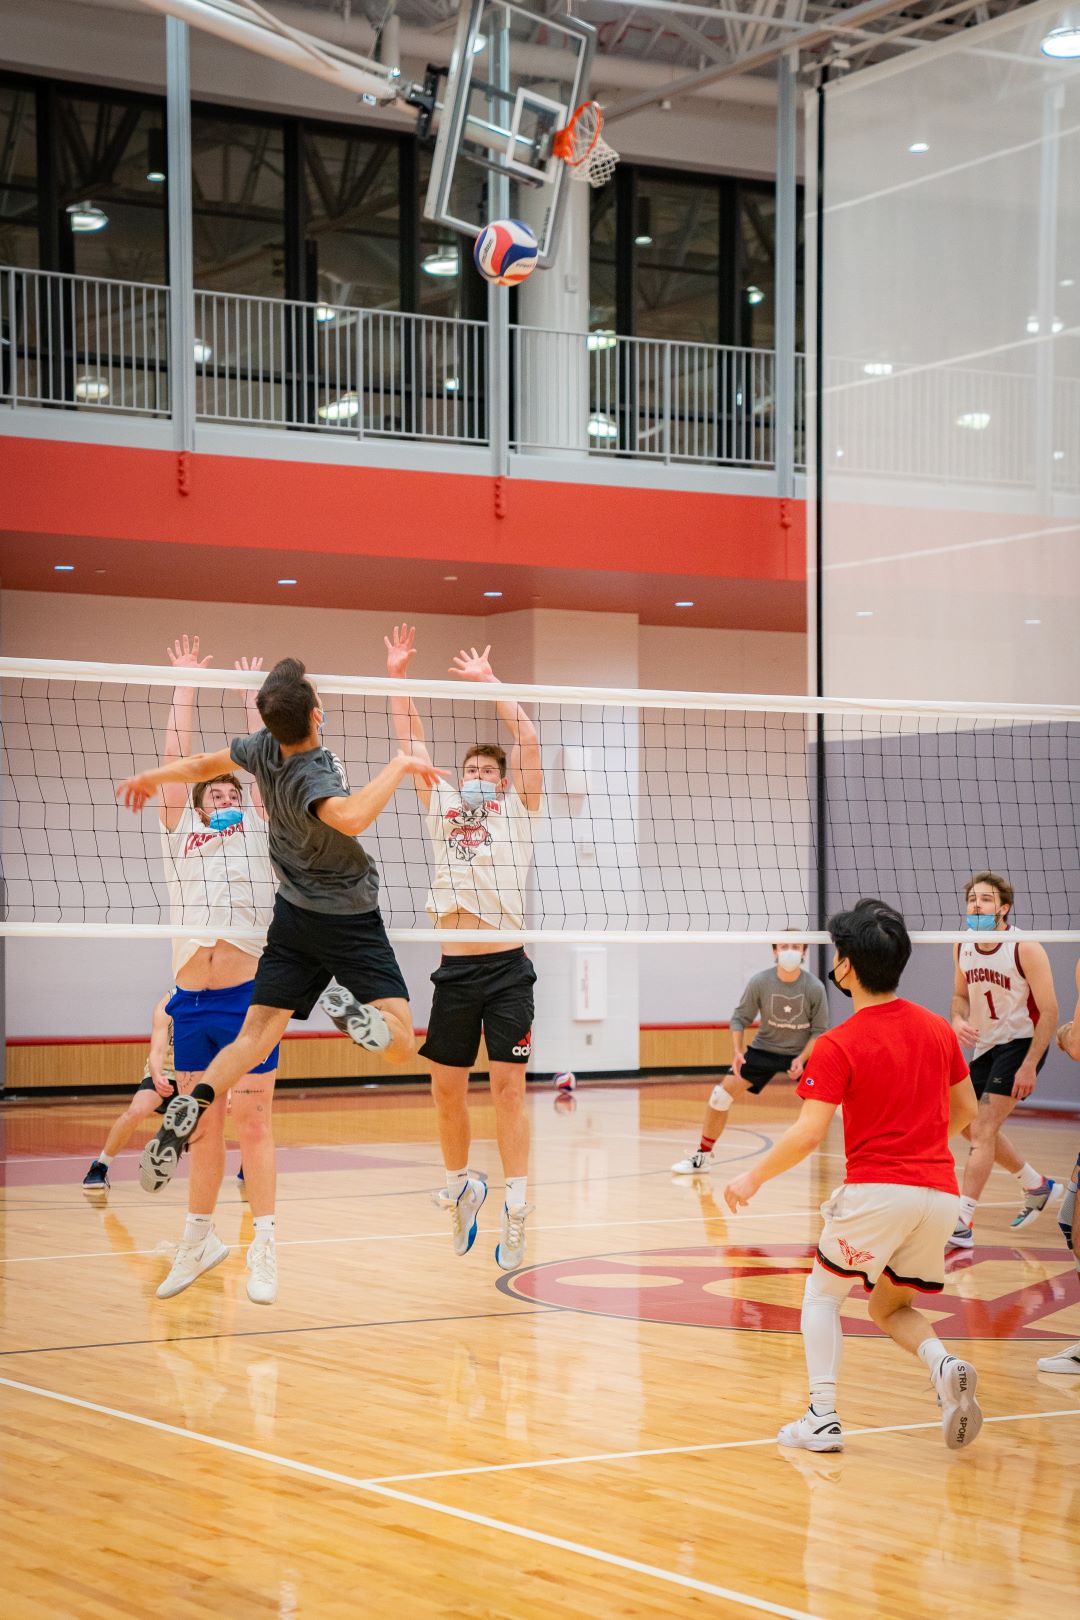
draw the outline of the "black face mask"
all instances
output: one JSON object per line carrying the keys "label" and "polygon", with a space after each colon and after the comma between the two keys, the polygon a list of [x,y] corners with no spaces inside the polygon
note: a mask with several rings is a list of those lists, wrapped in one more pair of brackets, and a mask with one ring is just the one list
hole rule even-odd
{"label": "black face mask", "polygon": [[829,969],[828,978],[841,994],[850,999],[853,993],[852,990],[838,983],[835,974],[835,969]]}

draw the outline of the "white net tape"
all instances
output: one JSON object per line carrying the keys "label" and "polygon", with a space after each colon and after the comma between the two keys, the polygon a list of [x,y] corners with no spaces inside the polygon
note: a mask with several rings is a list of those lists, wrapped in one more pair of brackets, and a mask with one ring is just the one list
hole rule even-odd
{"label": "white net tape", "polygon": [[[394,938],[433,938],[426,906],[432,874],[443,857],[464,894],[484,870],[496,903],[524,910],[523,923],[505,925],[506,940],[766,942],[787,927],[812,930],[820,915],[872,894],[900,907],[917,939],[957,938],[963,880],[985,867],[1003,871],[1017,889],[1016,922],[1042,939],[1080,940],[1080,709],[977,705],[937,706],[786,698],[313,676],[326,710],[326,745],[339,756],[354,791],[381,770],[398,748],[389,699],[407,691],[435,762],[450,778],[433,819],[405,782],[360,841],[381,872],[380,906]],[[0,659],[0,738],[3,748],[3,934],[153,935],[186,932],[168,883],[177,857],[164,840],[157,805],[135,816],[116,803],[116,783],[159,762],[165,749],[178,674],[172,669]],[[219,750],[250,729],[241,687],[256,688],[261,677],[193,668],[182,676],[192,695],[189,750]],[[477,807],[459,792],[464,755],[472,744],[497,742],[510,754],[508,788]],[[528,815],[518,803],[522,777],[505,711],[518,701],[536,731],[543,796]],[[529,835],[508,860],[495,854],[498,824],[513,808]],[[215,898],[214,924],[224,934],[245,932],[242,905],[231,918],[229,889]],[[247,825],[252,823],[251,778],[240,771]]]}

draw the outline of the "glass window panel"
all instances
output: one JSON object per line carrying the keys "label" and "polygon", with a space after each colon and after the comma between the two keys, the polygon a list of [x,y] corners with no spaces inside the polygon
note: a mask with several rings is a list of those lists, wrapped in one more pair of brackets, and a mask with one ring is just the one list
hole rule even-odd
{"label": "glass window panel", "polygon": [[221,117],[204,110],[192,110],[194,249],[194,278],[196,287],[279,298],[285,295],[285,172],[283,127],[274,123]]}
{"label": "glass window panel", "polygon": [[338,132],[308,128],[304,135],[305,237],[314,260],[316,297],[329,305],[346,305],[376,309],[398,310],[401,305],[399,191],[399,145],[395,140],[378,139],[355,132]]}
{"label": "glass window panel", "polygon": [[75,231],[67,223],[72,267],[79,274],[161,284],[167,280],[165,186],[148,180],[150,145],[160,138],[165,109],[151,102],[59,92],[56,97],[56,155],[60,209],[63,215],[71,204],[89,202],[106,216],[106,225],[95,231]]}
{"label": "glass window panel", "polygon": [[[422,210],[430,176],[431,154],[426,148],[421,148],[418,169],[420,210],[418,296],[419,310],[426,314],[484,319],[486,314],[485,284],[472,263],[470,243],[468,239],[423,217]],[[485,217],[486,175],[480,168],[463,162],[459,167],[454,206],[462,209],[461,217]]]}
{"label": "glass window panel", "polygon": [[[740,254],[738,288],[740,342],[755,348],[772,348],[775,343],[775,232],[776,214],[775,193],[771,186],[758,187],[742,184],[739,189]],[[803,348],[803,251],[804,233],[800,192],[796,247],[796,349]]]}
{"label": "glass window panel", "polygon": [[720,188],[714,180],[685,181],[642,173],[637,176],[635,228],[635,332],[638,336],[711,342],[719,341],[720,227]]}
{"label": "glass window panel", "polygon": [[615,331],[617,322],[616,232],[617,222],[616,185],[610,184],[590,192],[590,330]]}
{"label": "glass window panel", "polygon": [[0,262],[22,268],[35,268],[39,262],[36,138],[36,99],[33,90],[0,84]]}

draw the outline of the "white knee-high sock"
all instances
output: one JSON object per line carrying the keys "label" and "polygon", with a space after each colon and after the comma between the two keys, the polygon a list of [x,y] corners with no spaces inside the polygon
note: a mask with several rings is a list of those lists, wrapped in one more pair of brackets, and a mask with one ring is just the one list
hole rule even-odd
{"label": "white knee-high sock", "polygon": [[807,1279],[800,1322],[808,1373],[811,1405],[817,1414],[826,1415],[835,1412],[837,1380],[843,1352],[843,1337],[840,1319],[840,1307],[852,1284],[845,1279],[835,1278],[816,1263]]}

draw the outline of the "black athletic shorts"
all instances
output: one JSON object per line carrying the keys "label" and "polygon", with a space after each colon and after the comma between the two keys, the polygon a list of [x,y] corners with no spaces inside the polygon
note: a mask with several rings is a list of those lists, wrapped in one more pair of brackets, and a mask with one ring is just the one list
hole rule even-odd
{"label": "black athletic shorts", "polygon": [[[1032,1044],[1031,1038],[1025,1037],[1002,1043],[989,1049],[970,1063],[970,1076],[977,1098],[981,1100],[984,1095],[1011,1096],[1016,1073],[1025,1060]],[[1040,1072],[1046,1060],[1045,1053],[1037,1065],[1036,1073]]]}
{"label": "black athletic shorts", "polygon": [[522,947],[483,955],[445,956],[431,978],[435,989],[427,1036],[419,1052],[432,1061],[450,1067],[471,1067],[477,1057],[482,1030],[485,1037],[489,1061],[525,1064],[531,1054],[531,1031],[534,1013],[535,968]]}
{"label": "black athletic shorts", "polygon": [[[159,1097],[159,1104],[154,1113],[163,1114],[172,1098],[178,1094],[178,1089],[176,1081],[171,1079],[172,1091],[168,1097]],[[138,1092],[148,1090],[157,1091],[152,1078],[147,1075],[141,1081],[136,1090]]]}
{"label": "black athletic shorts", "polygon": [[408,991],[378,910],[362,913],[336,914],[303,910],[277,894],[265,948],[257,968],[250,1004],[288,1010],[301,1020],[309,1017],[323,990],[334,979],[363,1003],[395,998],[408,999]]}
{"label": "black athletic shorts", "polygon": [[755,1043],[747,1050],[741,1078],[748,1083],[751,1094],[756,1095],[761,1093],[765,1087],[777,1074],[786,1073],[794,1059],[795,1054],[783,1054],[760,1047]]}

